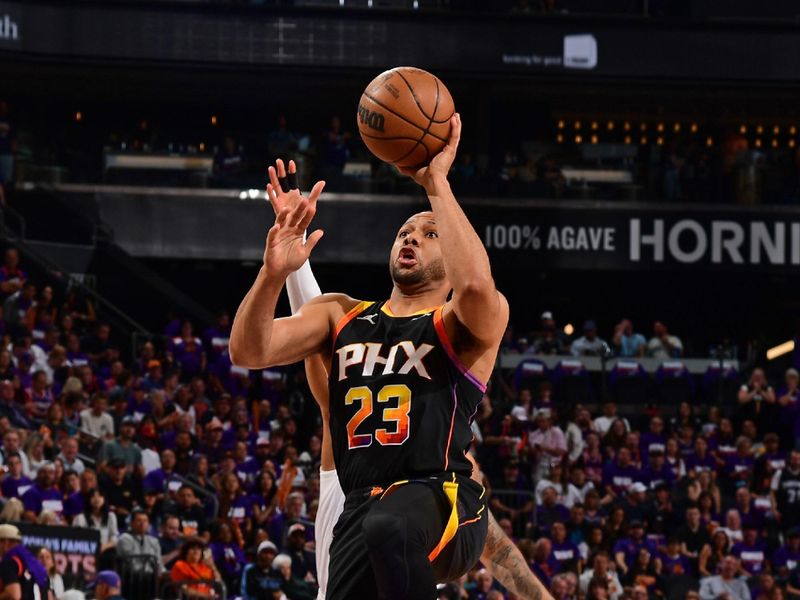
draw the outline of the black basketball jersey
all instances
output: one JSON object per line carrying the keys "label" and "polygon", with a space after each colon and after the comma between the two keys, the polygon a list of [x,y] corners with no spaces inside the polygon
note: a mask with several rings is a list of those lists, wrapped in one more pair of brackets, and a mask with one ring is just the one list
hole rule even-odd
{"label": "black basketball jersey", "polygon": [[782,515],[782,525],[789,527],[797,525],[800,521],[800,473],[792,473],[786,466],[780,473],[777,479],[777,489],[775,489],[775,493],[778,509]]}
{"label": "black basketball jersey", "polygon": [[447,337],[442,319],[442,307],[402,317],[394,316],[384,303],[361,302],[337,324],[330,373],[330,429],[337,472],[344,493],[370,486],[386,486],[397,481],[424,477],[450,471],[470,476],[472,466],[463,454],[472,439],[470,425],[485,388],[458,360]]}

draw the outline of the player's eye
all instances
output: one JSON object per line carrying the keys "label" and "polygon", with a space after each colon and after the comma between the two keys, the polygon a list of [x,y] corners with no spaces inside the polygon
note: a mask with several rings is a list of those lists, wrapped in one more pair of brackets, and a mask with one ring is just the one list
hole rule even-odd
{"label": "player's eye", "polygon": [[402,238],[407,236],[408,234],[409,233],[405,231],[401,231],[398,235],[398,237]]}
{"label": "player's eye", "polygon": [[426,234],[426,237],[433,238],[438,238],[438,233],[431,231]]}

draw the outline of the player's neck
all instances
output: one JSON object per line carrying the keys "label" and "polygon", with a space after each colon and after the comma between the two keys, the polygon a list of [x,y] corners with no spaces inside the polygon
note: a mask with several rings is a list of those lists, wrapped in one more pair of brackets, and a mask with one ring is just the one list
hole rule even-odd
{"label": "player's neck", "polygon": [[440,306],[446,302],[449,291],[449,285],[446,290],[443,286],[414,288],[410,289],[402,289],[395,284],[392,291],[388,304],[393,314],[397,316],[406,316],[426,309]]}

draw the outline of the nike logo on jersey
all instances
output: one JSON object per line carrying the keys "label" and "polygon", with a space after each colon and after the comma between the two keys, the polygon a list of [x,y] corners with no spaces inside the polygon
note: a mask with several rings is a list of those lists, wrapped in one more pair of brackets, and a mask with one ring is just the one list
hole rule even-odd
{"label": "nike logo on jersey", "polygon": [[376,324],[374,320],[379,315],[375,314],[370,314],[372,315],[368,315],[357,317],[357,320],[363,320],[368,321],[371,325],[375,325]]}
{"label": "nike logo on jersey", "polygon": [[[412,341],[403,341],[388,348],[388,354],[382,354],[383,344],[379,343],[359,343],[349,344],[337,350],[338,360],[338,378],[340,382],[348,377],[347,369],[358,365],[362,366],[361,375],[365,377],[372,376],[378,363],[383,365],[382,376],[395,373],[402,375],[408,374],[414,369],[420,377],[430,380],[431,378],[424,364],[422,359],[435,347],[429,344],[422,344],[417,348]],[[406,358],[395,372],[398,360],[403,358],[397,354],[401,348]]]}

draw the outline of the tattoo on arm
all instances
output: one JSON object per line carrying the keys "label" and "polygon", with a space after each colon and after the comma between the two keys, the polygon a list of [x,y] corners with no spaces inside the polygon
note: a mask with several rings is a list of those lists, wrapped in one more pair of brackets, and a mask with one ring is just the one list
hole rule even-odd
{"label": "tattoo on arm", "polygon": [[526,561],[519,550],[505,534],[490,512],[489,517],[489,528],[482,560],[489,563],[488,566],[497,580],[512,593],[526,600],[553,600],[551,596],[529,568]]}

